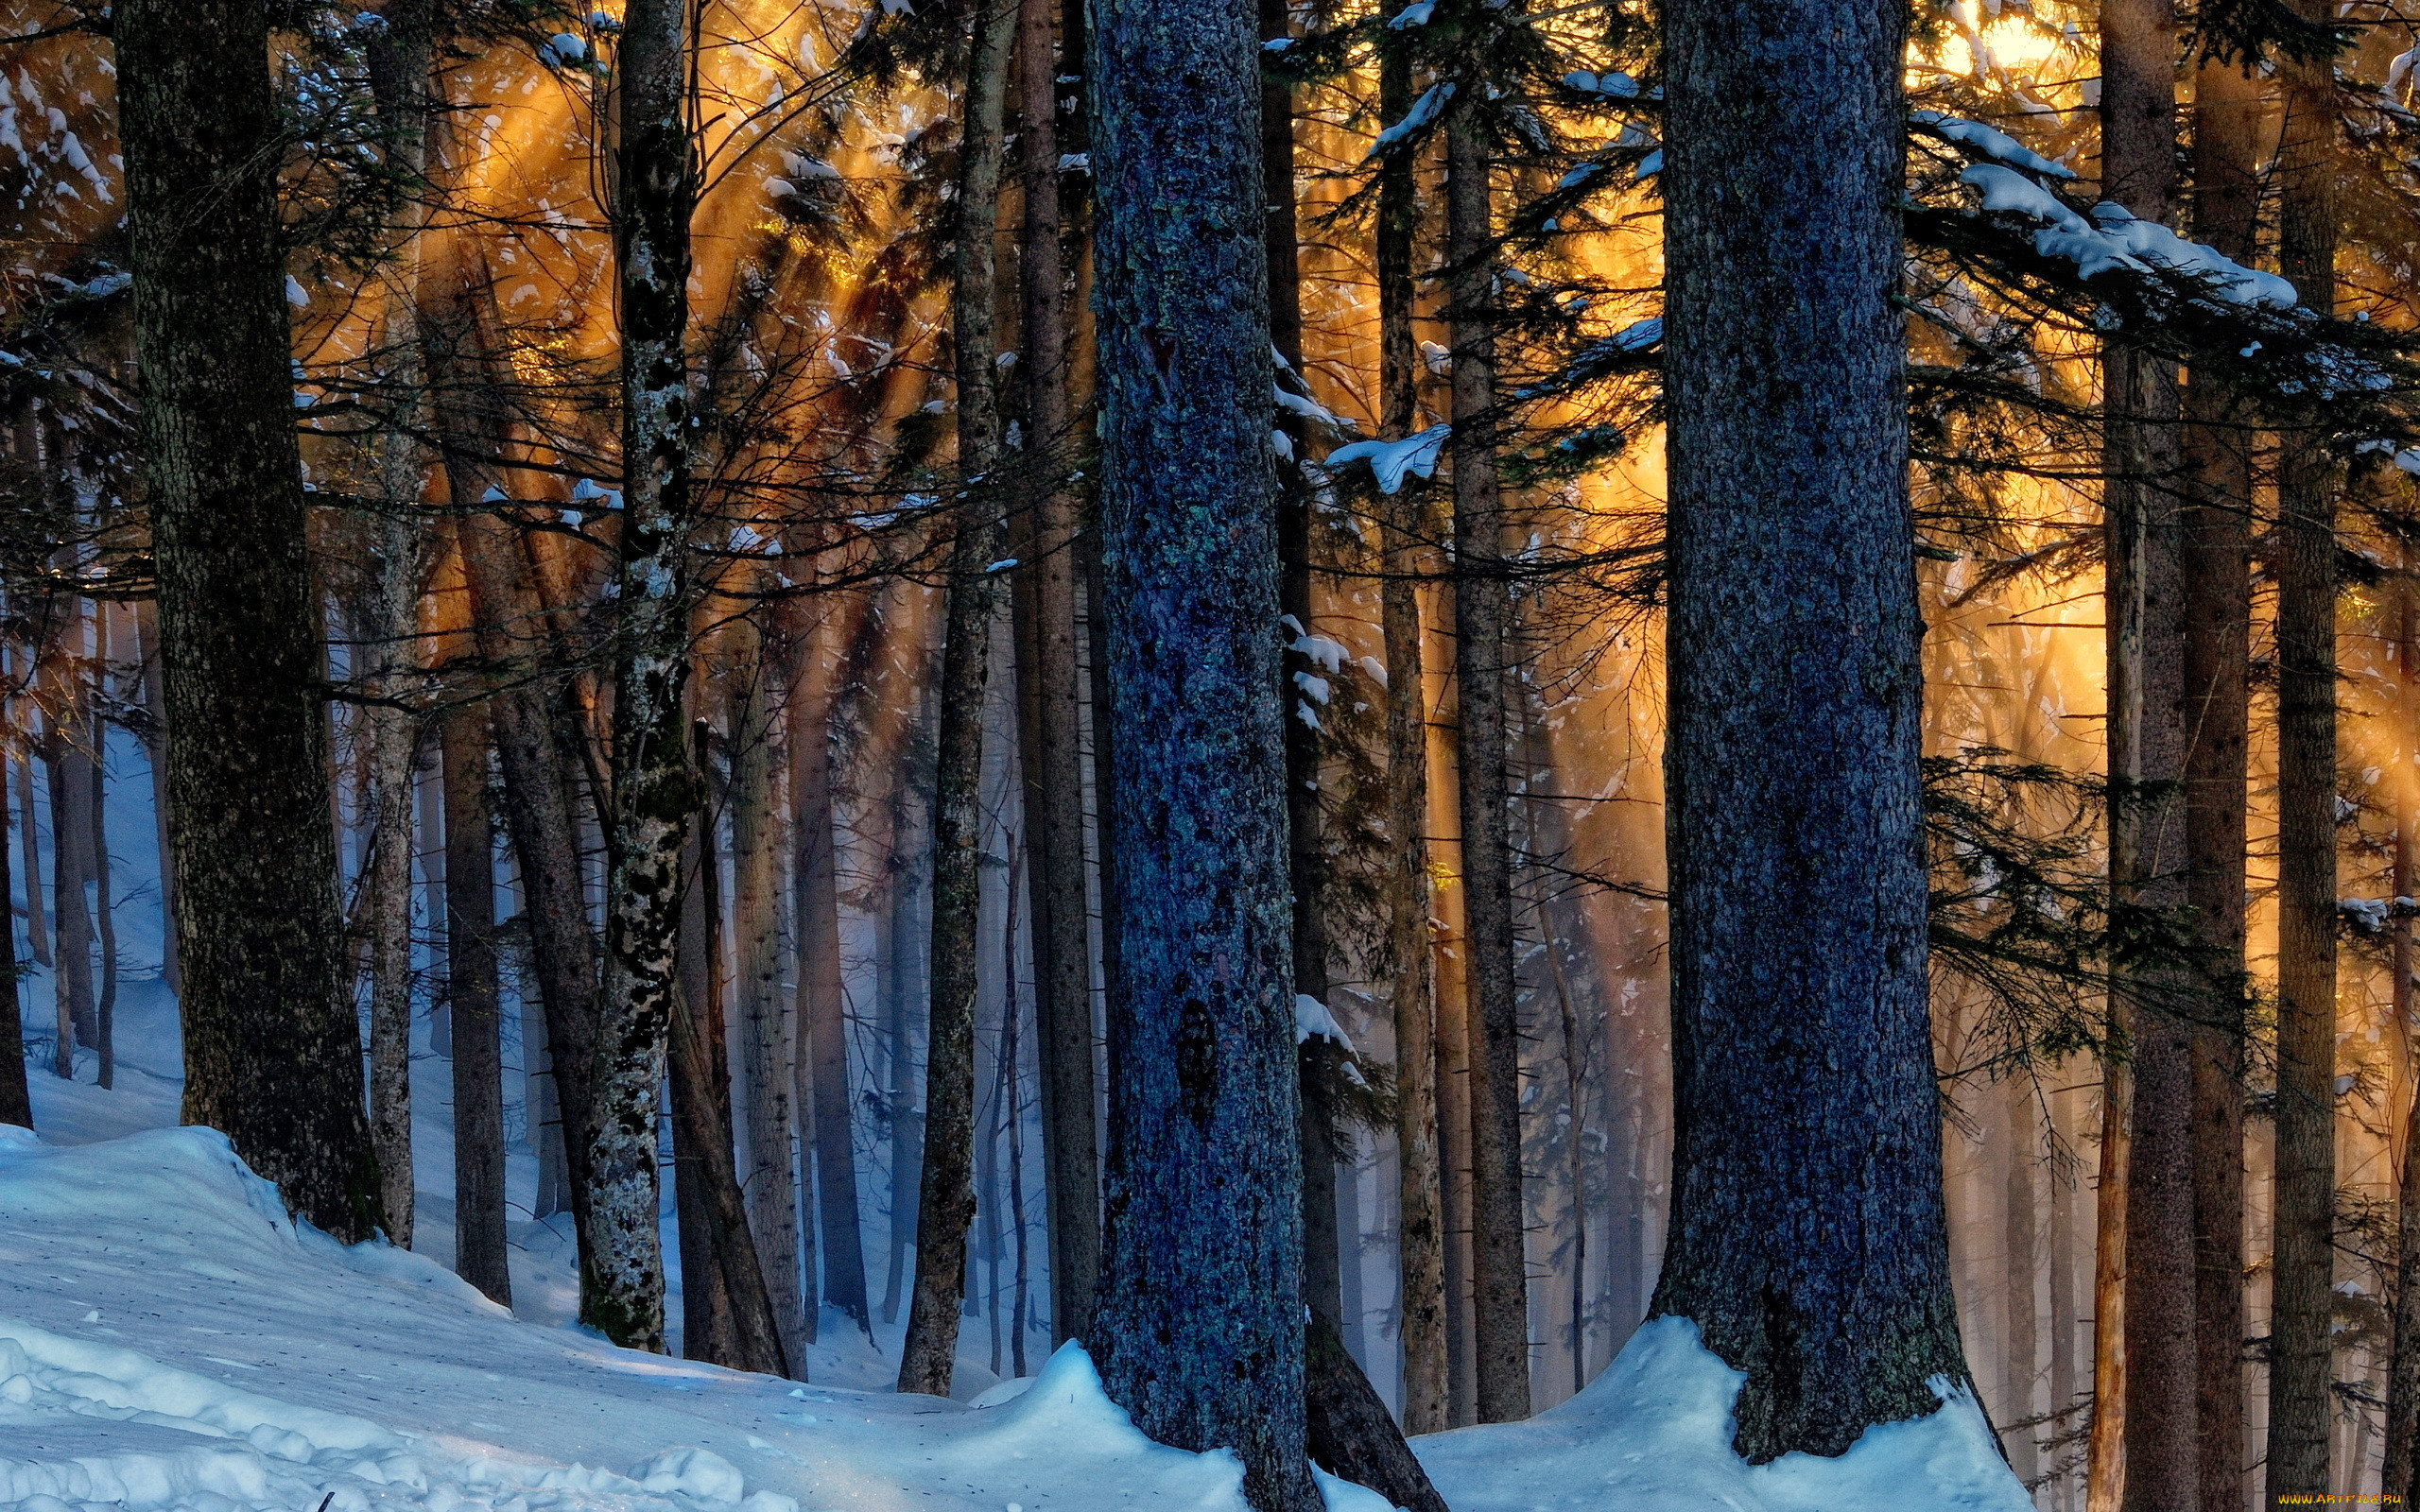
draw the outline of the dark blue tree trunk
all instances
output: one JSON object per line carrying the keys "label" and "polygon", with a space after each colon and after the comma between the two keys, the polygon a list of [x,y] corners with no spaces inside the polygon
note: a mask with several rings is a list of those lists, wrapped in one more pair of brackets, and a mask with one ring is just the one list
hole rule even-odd
{"label": "dark blue tree trunk", "polygon": [[1934,1411],[1927,1376],[1967,1379],[1952,1310],[1939,1160],[1939,1115],[1927,1028],[1926,879],[1919,823],[1919,633],[1908,490],[1902,323],[1898,309],[1903,19],[1899,9],[1813,0],[1744,8],[1722,0],[1676,0],[1665,9],[1668,106],[1667,227],[1670,513],[1668,813],[1676,1136],[1668,1253],[1651,1311],[1694,1319],[1711,1349],[1748,1376],[1736,1407],[1737,1452],[1758,1463],[1793,1450],[1841,1454],[1867,1426]]}
{"label": "dark blue tree trunk", "polygon": [[1304,1342],[1290,915],[1281,702],[1270,353],[1259,142],[1258,27],[1253,0],[1103,0],[1092,16],[1101,433],[1102,627],[1118,782],[1109,804],[1120,934],[1110,991],[1111,1086],[1102,1281],[1092,1341],[1109,1391],[1154,1438],[1189,1449],[1233,1448],[1245,1465],[1247,1495],[1262,1512],[1308,1512],[1320,1504],[1305,1458]]}

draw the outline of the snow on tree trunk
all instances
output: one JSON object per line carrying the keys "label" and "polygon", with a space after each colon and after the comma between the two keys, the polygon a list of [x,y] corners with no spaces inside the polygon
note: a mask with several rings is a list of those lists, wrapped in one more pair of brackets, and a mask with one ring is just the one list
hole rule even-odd
{"label": "snow on tree trunk", "polygon": [[1678,0],[1664,10],[1668,143],[1665,173],[1669,498],[1668,788],[1675,1143],[1668,1249],[1651,1312],[1694,1320],[1709,1349],[1746,1376],[1736,1407],[1736,1450],[1757,1464],[1792,1451],[1839,1455],[1870,1425],[1930,1414],[1939,1405],[1927,1379],[1967,1380],[1950,1293],[1927,984],[1927,881],[1920,839],[1918,630],[1908,484],[1903,325],[1893,301],[1901,256],[1903,16],[1895,9],[1807,0],[1750,9],[1716,0]]}
{"label": "snow on tree trunk", "polygon": [[[159,579],[158,610],[164,667],[170,860],[177,881],[187,1122],[216,1126],[295,1211],[343,1240],[366,1239],[381,1222],[379,1177],[362,1106],[360,1037],[351,994],[337,900],[319,605],[313,593],[289,374],[291,356],[274,179],[280,127],[269,80],[267,9],[239,0],[136,0],[115,11],[114,38],[134,278],[136,352],[143,377],[142,442]],[[210,185],[208,215],[194,215],[198,185]]]}
{"label": "snow on tree trunk", "polygon": [[685,345],[690,212],[696,196],[686,109],[687,7],[680,0],[634,0],[627,11],[619,56],[619,212],[614,228],[621,318],[623,501],[615,590],[614,751],[604,972],[593,1082],[590,1241],[583,1262],[582,1320],[626,1347],[664,1350],[664,1280],[657,1226],[656,1115],[676,995],[682,846],[700,803],[700,782],[691,765],[683,696],[688,671],[689,399]]}

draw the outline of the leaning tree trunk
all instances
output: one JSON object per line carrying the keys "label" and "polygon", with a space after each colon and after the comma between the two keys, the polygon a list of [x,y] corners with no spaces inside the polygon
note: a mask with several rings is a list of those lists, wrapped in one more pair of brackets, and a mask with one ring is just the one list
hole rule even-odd
{"label": "leaning tree trunk", "polygon": [[688,659],[688,537],[694,522],[690,484],[686,335],[691,211],[696,194],[686,112],[687,8],[683,0],[631,0],[620,49],[620,199],[615,233],[622,326],[621,380],[624,492],[616,581],[615,689],[604,977],[593,1081],[591,1187],[581,1318],[625,1347],[664,1350],[664,1280],[657,1227],[656,1115],[677,992],[682,846],[700,803],[700,782],[690,762],[683,696]]}
{"label": "leaning tree trunk", "polygon": [[[719,955],[718,859],[715,846],[711,801],[684,844],[681,931],[677,949],[682,1000],[675,1015],[669,1083],[677,1252],[683,1279],[683,1357],[739,1368],[743,1350],[723,1257],[714,1230],[709,1163],[718,1130],[727,1126],[730,1100]],[[702,771],[708,761],[707,724],[701,719],[694,722],[694,750]],[[692,1059],[680,1053],[683,1022],[706,1053]]]}
{"label": "leaning tree trunk", "polygon": [[1002,161],[1004,100],[1017,14],[1013,0],[987,0],[977,8],[964,97],[952,301],[961,499],[948,570],[948,605],[941,677],[941,722],[935,803],[926,1107],[915,1283],[899,1374],[900,1391],[948,1396],[962,1295],[967,1229],[974,1214],[974,1023],[981,819],[978,799],[984,695],[998,577],[992,570],[1004,538],[995,467],[1000,440],[994,311],[996,295],[994,241]]}
{"label": "leaning tree trunk", "polygon": [[1098,1191],[1089,911],[1083,846],[1083,781],[1076,590],[1079,499],[1062,472],[1074,438],[1070,432],[1057,115],[1059,60],[1052,45],[1052,0],[1022,0],[1019,14],[1020,153],[1024,205],[1021,276],[1028,453],[1039,455],[1032,527],[1022,573],[1027,582],[1032,663],[1019,668],[1021,698],[1030,682],[1033,739],[1025,751],[1028,850],[1035,872],[1030,885],[1054,1342],[1085,1336],[1098,1271]]}
{"label": "leaning tree trunk", "polygon": [[[2410,919],[2395,919],[2391,925],[2392,1004],[2405,1059],[2402,1075],[2412,1085],[2402,1134],[2402,1162],[2399,1175],[2396,1269],[2381,1484],[2384,1494],[2411,1502],[2415,1489],[2415,1461],[2420,1461],[2420,1160],[2414,1160],[2420,1130],[2420,1034],[2413,1033],[2412,928]],[[2395,587],[2394,711],[2399,734],[2390,788],[2395,826],[2391,876],[2393,896],[2403,899],[2420,892],[2420,799],[2412,757],[2420,754],[2420,680],[2414,680],[2413,657],[2420,649],[2420,607],[2409,577]]]}
{"label": "leaning tree trunk", "polygon": [[134,282],[137,358],[143,374],[142,439],[156,558],[166,702],[170,860],[177,881],[185,1060],[184,1121],[217,1127],[296,1211],[342,1240],[363,1240],[380,1226],[380,1180],[362,1107],[360,1037],[351,995],[337,898],[319,607],[313,593],[291,394],[290,350],[274,177],[281,129],[269,82],[267,8],[245,0],[135,0],[115,11],[114,32]]}
{"label": "leaning tree trunk", "polygon": [[1458,764],[1469,995],[1473,1303],[1477,1417],[1482,1422],[1517,1420],[1530,1415],[1529,1329],[1520,1150],[1518,1039],[1511,865],[1506,696],[1508,586],[1501,557],[1502,507],[1495,455],[1492,141],[1477,80],[1465,80],[1447,114],[1447,209],[1451,317]]}
{"label": "leaning tree trunk", "polygon": [[487,276],[467,238],[456,232],[432,248],[421,286],[420,334],[425,371],[436,393],[436,433],[445,440],[444,465],[454,499],[477,506],[456,518],[475,640],[483,662],[506,672],[506,684],[488,699],[489,719],[504,792],[506,825],[520,865],[535,979],[556,1094],[577,1243],[585,1253],[591,1138],[591,1079],[596,1045],[597,943],[585,899],[572,757],[566,753],[542,680],[531,674],[554,652],[520,521],[504,503],[495,459],[505,454],[510,399],[500,380]]}
{"label": "leaning tree trunk", "polygon": [[[1427,718],[1419,575],[1425,560],[1420,491],[1392,495],[1387,521],[1381,610],[1387,684],[1387,833],[1394,860],[1388,892],[1388,955],[1397,1062],[1399,1342],[1403,1362],[1401,1427],[1408,1435],[1440,1432],[1449,1426],[1445,1332],[1444,1231],[1438,1124],[1438,1062],[1431,965],[1431,882],[1426,843],[1428,795]],[[1418,361],[1413,332],[1417,190],[1411,155],[1398,152],[1383,160],[1379,171],[1375,255],[1381,328],[1381,437],[1401,441],[1416,424]],[[1402,120],[1413,105],[1409,46],[1392,32],[1380,61],[1380,114],[1388,121]]]}
{"label": "leaning tree trunk", "polygon": [[486,710],[475,704],[451,710],[441,720],[445,845],[446,1005],[453,1025],[452,1074],[457,1273],[493,1300],[510,1307],[502,1110],[500,994],[496,952],[492,816],[488,800],[489,746]]}
{"label": "leaning tree trunk", "polygon": [[[2191,733],[2185,776],[2187,890],[2206,957],[2201,1026],[2193,1036],[2192,1095],[2196,1365],[2201,1512],[2238,1512],[2242,1501],[2244,1445],[2243,1040],[2249,1025],[2245,955],[2246,829],[2250,614],[2249,552],[2253,496],[2249,416],[2219,385],[2197,378],[2187,391],[2187,447],[2194,488],[2183,540],[2186,721]],[[2244,68],[2206,59],[2197,70],[2192,127],[2195,236],[2247,265],[2256,253],[2260,88]]]}
{"label": "leaning tree trunk", "polygon": [[1111,1088],[1102,1285],[1095,1319],[1096,1353],[1108,1392],[1153,1439],[1192,1450],[1232,1449],[1243,1464],[1245,1495],[1260,1512],[1309,1512],[1321,1503],[1306,1463],[1296,1081],[1278,623],[1270,349],[1258,121],[1258,25],[1250,0],[1105,0],[1092,14],[1100,381],[1102,594],[1097,606],[1118,785],[1108,794],[1118,934],[1110,994]]}
{"label": "leaning tree trunk", "polygon": [[[2281,436],[2275,554],[2278,685],[2278,1020],[2273,1285],[2267,1497],[2328,1493],[2332,1400],[2336,1061],[2336,712],[2334,480],[2325,435],[2307,423]],[[2303,304],[2325,316],[2335,308],[2335,99],[2330,59],[2285,65],[2285,127],[2277,153],[2281,270],[2295,285]],[[2314,21],[2333,21],[2334,9],[2311,0],[2304,8]]]}
{"label": "leaning tree trunk", "polygon": [[1812,0],[1751,10],[1721,0],[1677,0],[1666,8],[1669,678],[1668,765],[1675,1136],[1668,1250],[1651,1311],[1694,1321],[1712,1351],[1746,1375],[1734,1410],[1737,1452],[1759,1464],[1792,1451],[1840,1455],[1868,1426],[1933,1413],[1932,1377],[1966,1382],[1950,1288],[1927,989],[1927,882],[1920,841],[1920,637],[1907,481],[1904,333],[1893,297],[1900,274],[1904,17],[1898,9]]}
{"label": "leaning tree trunk", "polygon": [[[2108,730],[2113,793],[2111,868],[2117,898],[2142,909],[2176,909],[2187,901],[2185,638],[2178,377],[2174,360],[2113,341],[2104,351],[2104,509],[2107,541]],[[2171,968],[2120,958],[2117,964],[2132,1079],[2125,1223],[2125,1504],[2130,1512],[2198,1512],[2192,1093],[2192,987]],[[2174,92],[2177,46],[2173,0],[2115,0],[2102,10],[2102,194],[2143,221],[2174,225],[2178,201]]]}

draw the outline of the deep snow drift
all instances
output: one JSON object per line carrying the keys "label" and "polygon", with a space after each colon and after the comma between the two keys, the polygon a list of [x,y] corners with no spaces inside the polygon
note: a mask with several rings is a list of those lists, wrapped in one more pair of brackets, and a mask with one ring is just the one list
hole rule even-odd
{"label": "deep snow drift", "polygon": [[[1195,1454],[1150,1444],[1104,1396],[1081,1350],[1063,1349],[1022,1394],[996,1387],[973,1407],[829,1384],[866,1376],[862,1362],[830,1347],[811,1351],[807,1386],[621,1350],[579,1331],[516,1320],[428,1259],[377,1244],[348,1247],[285,1218],[276,1197],[211,1130],[154,1129],[66,1148],[0,1125],[0,1506],[28,1512],[187,1507],[220,1512],[357,1512],[386,1507],[470,1512],[658,1508],[682,1512],[1241,1512],[1238,1468],[1225,1453]],[[2028,1506],[1971,1402],[1957,1397],[1926,1420],[1876,1430],[1840,1461],[1795,1457],[1753,1469],[1729,1453],[1728,1405],[1739,1379],[1699,1347],[1690,1325],[1668,1321],[1645,1328],[1602,1378],[1575,1400],[1526,1424],[1463,1430],[1420,1441],[1423,1456],[1456,1512],[2015,1512]],[[1332,1512],[1381,1512],[1374,1494],[1328,1481]]]}

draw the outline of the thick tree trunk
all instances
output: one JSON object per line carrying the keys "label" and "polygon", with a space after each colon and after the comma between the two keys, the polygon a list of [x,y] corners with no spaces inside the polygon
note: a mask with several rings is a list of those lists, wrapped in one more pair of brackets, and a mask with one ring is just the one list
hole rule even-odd
{"label": "thick tree trunk", "polygon": [[1671,1230],[1652,1313],[1695,1320],[1708,1348],[1747,1376],[1735,1410],[1737,1451],[1757,1464],[1792,1451],[1839,1455],[1870,1425],[1933,1413],[1932,1377],[1966,1381],[1950,1292],[1927,989],[1927,883],[1919,836],[1920,663],[1909,497],[1902,319],[1892,302],[1901,258],[1903,14],[1821,0],[1751,11],[1718,0],[1680,0],[1665,9],[1670,602],[1668,768],[1675,1095]]}
{"label": "thick tree trunk", "polygon": [[[1397,1064],[1399,1339],[1402,1355],[1402,1430],[1411,1435],[1449,1427],[1445,1342],[1444,1229],[1438,1126],[1437,1033],[1432,997],[1431,881],[1427,850],[1428,738],[1419,576],[1425,562],[1419,491],[1396,493],[1384,526],[1385,574],[1381,609],[1387,683],[1387,833],[1394,862],[1388,890],[1388,955]],[[1381,324],[1381,437],[1400,441],[1415,427],[1418,369],[1413,330],[1416,187],[1410,156],[1397,153],[1381,164],[1375,253]],[[1413,105],[1410,62],[1407,47],[1395,44],[1380,58],[1380,112],[1388,121],[1401,120]]]}
{"label": "thick tree trunk", "polygon": [[[2116,785],[2111,866],[2118,900],[2145,909],[2174,909],[2187,902],[2186,807],[2181,788],[2187,754],[2180,403],[2174,360],[2113,343],[2104,352],[2105,483],[2110,772]],[[2125,1506],[2132,1512],[2198,1512],[2191,1021],[2184,995],[2194,987],[2169,970],[2119,960],[2132,1086],[2124,1237],[2126,1304]],[[2175,106],[2176,23],[2172,0],[2115,0],[2102,11],[2102,194],[2144,221],[2175,225],[2178,198]]]}
{"label": "thick tree trunk", "polygon": [[688,30],[685,0],[632,0],[620,46],[620,198],[615,231],[622,331],[624,503],[619,536],[613,771],[604,979],[595,1066],[589,1242],[583,1262],[582,1319],[625,1347],[664,1350],[663,1283],[657,1220],[656,1113],[676,1000],[682,845],[700,803],[700,782],[691,765],[683,696],[688,669],[689,403],[685,347],[690,214],[695,196],[685,96]]}
{"label": "thick tree trunk", "polygon": [[280,129],[269,83],[267,9],[238,0],[137,0],[116,10],[114,31],[133,264],[137,357],[144,374],[143,443],[157,564],[166,698],[171,863],[177,875],[186,1078],[182,1117],[223,1129],[253,1170],[278,1184],[290,1207],[341,1240],[366,1239],[380,1224],[380,1183],[362,1105],[359,1031],[350,995],[337,897],[319,613],[308,568],[273,173]]}
{"label": "thick tree trunk", "polygon": [[1024,192],[1022,362],[1029,433],[1028,449],[1041,455],[1030,541],[1021,576],[1031,587],[1019,605],[1033,623],[1018,639],[1033,659],[1019,669],[1021,697],[1030,693],[1032,737],[1024,749],[1028,849],[1034,875],[1030,885],[1054,1342],[1085,1335],[1098,1272],[1098,1191],[1089,915],[1083,841],[1083,782],[1076,602],[1078,497],[1060,478],[1073,438],[1069,430],[1057,111],[1059,61],[1052,43],[1052,0],[1021,0],[1018,37],[1021,175]]}
{"label": "thick tree trunk", "polygon": [[1285,871],[1286,780],[1280,670],[1261,156],[1252,130],[1259,100],[1257,16],[1245,1],[1109,0],[1092,14],[1100,369],[1103,593],[1097,606],[1118,784],[1107,795],[1119,929],[1110,992],[1111,1085],[1103,1280],[1093,1332],[1106,1389],[1153,1439],[1198,1451],[1230,1447],[1243,1463],[1245,1495],[1260,1512],[1311,1512],[1320,1503],[1304,1453],[1305,1407],[1290,902]]}
{"label": "thick tree trunk", "polygon": [[[414,1171],[411,1154],[410,1034],[412,1008],[411,872],[415,837],[411,797],[419,723],[408,710],[375,703],[366,708],[364,735],[370,744],[372,831],[370,853],[364,867],[364,930],[369,941],[370,1125],[380,1166],[386,1235],[397,1247],[409,1248],[414,1226]],[[401,541],[383,541],[377,588],[379,620],[389,625],[397,600],[416,589],[417,574],[408,557],[400,566],[386,557],[387,548],[412,549]],[[391,663],[407,654],[403,643],[389,640],[373,653]]]}
{"label": "thick tree trunk", "polygon": [[[2247,750],[2250,619],[2249,548],[2253,494],[2249,416],[2215,384],[2196,381],[2187,388],[2186,441],[2194,489],[2184,529],[2186,716],[2190,736],[2186,771],[2187,892],[2208,957],[2202,1027],[2193,1036],[2192,1098],[2197,1408],[2201,1512],[2239,1512],[2243,1495],[2244,1437],[2243,1040],[2248,1028],[2245,960]],[[2256,252],[2260,88],[2241,69],[2205,60],[2197,71],[2193,116],[2194,236],[2248,266]]]}
{"label": "thick tree trunk", "polygon": [[1508,587],[1501,559],[1502,503],[1495,464],[1493,285],[1492,144],[1474,83],[1466,82],[1448,112],[1447,209],[1451,317],[1458,751],[1471,1054],[1473,1313],[1478,1419],[1485,1423],[1528,1418],[1530,1402],[1520,1138],[1517,1000],[1514,975],[1506,707]]}
{"label": "thick tree trunk", "polygon": [[747,1105],[747,1150],[740,1181],[786,1358],[803,1362],[805,1328],[799,1271],[797,1190],[793,1165],[792,1119],[793,1044],[786,1023],[779,927],[780,834],[773,803],[773,677],[777,667],[751,621],[740,620],[733,627],[745,675],[732,720],[730,808],[734,861],[734,920],[737,957],[736,1004]]}
{"label": "thick tree trunk", "polygon": [[822,625],[797,636],[801,648],[790,704],[790,775],[793,799],[793,867],[799,1004],[794,1098],[802,1118],[810,1124],[816,1219],[821,1234],[821,1285],[808,1311],[829,1304],[865,1330],[870,1320],[852,1119],[854,1101],[848,1072],[847,1004],[841,952],[837,811],[830,745],[840,668],[822,654],[824,647],[852,641],[844,627],[860,621],[868,606],[853,599],[845,611],[842,635]]}
{"label": "thick tree trunk", "polygon": [[1000,440],[994,309],[996,298],[994,240],[1002,158],[1004,100],[1017,13],[1012,0],[987,0],[977,10],[964,95],[952,304],[958,402],[959,465],[963,491],[949,565],[934,819],[929,1034],[916,1280],[899,1377],[900,1391],[948,1395],[964,1282],[966,1233],[975,1211],[972,1173],[974,1079],[973,1034],[981,816],[978,804],[983,708],[997,579],[991,571],[1004,538],[994,468]]}
{"label": "thick tree trunk", "polygon": [[[2278,1048],[2267,1496],[2316,1496],[2330,1492],[2335,1159],[2337,824],[2334,479],[2325,434],[2295,428],[2281,437],[2276,535],[2278,700]],[[2337,110],[2330,61],[2285,64],[2285,126],[2278,152],[2280,265],[2308,307],[2330,315],[2335,304]],[[2331,22],[2336,12],[2312,1],[2312,19]]]}
{"label": "thick tree trunk", "polygon": [[500,994],[496,955],[492,816],[488,800],[490,758],[486,709],[474,703],[448,712],[441,720],[445,847],[446,1011],[454,1022],[452,1070],[457,1272],[493,1300],[510,1306],[502,1115]]}

